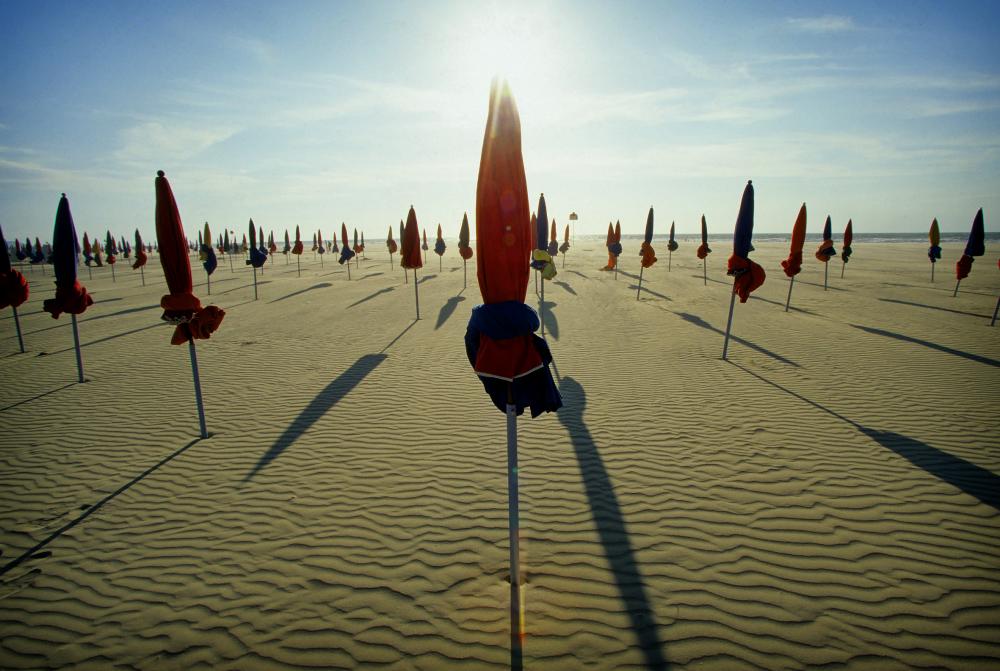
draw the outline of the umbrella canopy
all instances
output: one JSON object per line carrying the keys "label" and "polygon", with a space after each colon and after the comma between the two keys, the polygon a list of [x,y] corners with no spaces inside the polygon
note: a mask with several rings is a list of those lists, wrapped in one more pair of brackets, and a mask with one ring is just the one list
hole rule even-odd
{"label": "umbrella canopy", "polygon": [[614,237],[613,242],[611,248],[612,253],[614,253],[616,257],[622,253],[621,238],[621,230],[620,221],[616,221],[614,229]]}
{"label": "umbrella canopy", "polygon": [[470,243],[470,232],[467,214],[466,212],[463,216],[463,220],[460,229],[458,246],[460,255],[465,261],[473,257],[473,252]]}
{"label": "umbrella canopy", "polygon": [[393,237],[393,227],[389,225],[387,240],[386,242],[388,251],[390,255],[398,251],[398,246],[396,242]]}
{"label": "umbrella canopy", "polygon": [[851,218],[849,219],[844,234],[841,257],[843,262],[846,264],[849,260],[852,253],[851,245],[853,237],[853,227]]}
{"label": "umbrella canopy", "polygon": [[[135,236],[136,256],[135,261],[132,265],[133,270],[138,269],[146,265],[148,259],[139,230],[135,229]],[[215,259],[215,254],[210,243],[211,238],[208,234],[208,226],[206,222],[206,245],[211,259]]]}
{"label": "umbrella canopy", "polygon": [[290,252],[297,255],[302,255],[304,249],[303,244],[301,240],[300,230],[298,225],[296,226],[295,239],[294,244]]}
{"label": "umbrella canopy", "polygon": [[[34,250],[31,255],[31,264],[42,264],[45,260],[44,254],[42,250],[42,246],[38,237],[36,235],[36,238],[34,246]],[[30,242],[29,245],[30,248]]]}
{"label": "umbrella canopy", "polygon": [[934,263],[941,258],[940,235],[938,222],[936,218],[934,218],[930,227],[929,234],[929,238],[930,246],[928,250],[928,256],[931,262]]}
{"label": "umbrella canopy", "polygon": [[365,245],[364,237],[364,233],[362,231],[361,236],[361,251],[364,251]]}
{"label": "umbrella canopy", "polygon": [[437,229],[437,235],[434,250],[437,255],[441,256],[445,253],[446,249],[446,245],[442,233],[442,229],[440,224],[438,224]]}
{"label": "umbrella canopy", "polygon": [[270,230],[268,237],[268,250],[269,254],[275,254],[278,250],[277,246],[274,241],[273,230]]}
{"label": "umbrella canopy", "polygon": [[324,243],[322,233],[320,229],[316,234],[318,241],[317,251],[322,255],[322,254],[326,253],[326,247]]}
{"label": "umbrella canopy", "polygon": [[92,244],[92,248],[94,263],[98,267],[103,267],[102,251],[99,243],[96,236]]}
{"label": "umbrella canopy", "polygon": [[740,303],[745,303],[752,292],[763,284],[766,276],[763,268],[749,259],[748,254],[753,251],[752,238],[754,219],[754,191],[751,180],[747,184],[744,190],[734,232],[734,249],[733,254],[728,260],[727,274],[734,277],[733,292],[739,295]]}
{"label": "umbrella canopy", "polygon": [[421,248],[424,252],[425,251],[429,249],[427,241],[426,232],[425,228],[422,231],[422,241]]}
{"label": "umbrella canopy", "polygon": [[538,206],[537,217],[532,220],[534,233],[532,237],[534,244],[532,255],[531,267],[542,272],[543,279],[552,279],[556,274],[555,266],[552,262],[552,258],[547,249],[548,228],[547,206],[543,195],[541,193]]}
{"label": "umbrella canopy", "polygon": [[258,231],[259,249],[266,254],[268,249],[265,243],[265,240],[263,232],[262,227],[258,227]]}
{"label": "umbrella canopy", "polygon": [[402,246],[400,263],[402,267],[409,269],[415,269],[423,267],[420,246],[419,230],[415,213],[413,206],[411,205],[407,217],[402,239]]}
{"label": "umbrella canopy", "polygon": [[249,252],[249,259],[244,263],[255,268],[259,268],[263,266],[266,261],[267,253],[263,245],[263,239],[261,231],[261,244],[258,248],[257,239],[257,232],[252,218],[249,219],[249,234],[250,242],[248,250]]}
{"label": "umbrella canopy", "polygon": [[400,220],[399,227],[399,244],[402,245],[404,244],[404,225],[403,220]]}
{"label": "umbrella canopy", "polygon": [[208,221],[204,226],[203,244],[202,251],[204,255],[203,262],[203,267],[209,276],[213,274],[218,264],[216,255],[211,243],[212,238]]}
{"label": "umbrella canopy", "polygon": [[43,310],[50,313],[53,318],[58,318],[62,312],[75,315],[83,313],[87,307],[93,304],[93,300],[84,287],[77,281],[77,260],[79,249],[75,228],[67,196],[63,193],[58,205],[53,236],[53,262],[56,278],[56,298],[43,300]]}
{"label": "umbrella canopy", "polygon": [[19,239],[15,239],[15,256],[19,261],[23,261],[27,256],[21,247]]}
{"label": "umbrella canopy", "polygon": [[317,251],[317,243],[316,234],[314,233],[312,237],[312,244],[311,251]]}
{"label": "umbrella canopy", "polygon": [[109,231],[106,234],[105,248],[106,254],[106,262],[111,265],[116,263],[117,246]]}
{"label": "umbrella canopy", "polygon": [[228,228],[224,232],[223,245],[224,249],[224,253],[229,254],[231,251],[231,247],[229,237]]}
{"label": "umbrella canopy", "polygon": [[6,241],[0,227],[0,310],[9,306],[16,308],[25,302],[29,296],[29,286],[27,281],[19,271],[12,268]]}
{"label": "umbrella canopy", "polygon": [[350,247],[348,240],[348,235],[346,225],[346,223],[342,223],[341,240],[340,256],[337,262],[342,265],[355,256],[355,252]]}
{"label": "umbrella canopy", "polygon": [[284,243],[282,252],[286,255],[290,253],[292,248],[291,244],[288,230],[286,229],[284,233]]}
{"label": "umbrella canopy", "polygon": [[696,249],[697,258],[701,259],[705,259],[710,252],[712,251],[708,245],[707,221],[703,213],[701,220],[701,245]]}
{"label": "umbrella canopy", "polygon": [[829,259],[836,255],[834,244],[832,238],[832,224],[830,216],[828,215],[825,222],[823,232],[823,241],[820,245],[815,253],[816,258],[823,263],[827,263]]}
{"label": "umbrella canopy", "polygon": [[641,266],[644,268],[650,268],[657,260],[656,256],[651,244],[654,232],[654,210],[651,205],[647,216],[647,220],[644,232],[644,238],[640,248]]}
{"label": "umbrella canopy", "polygon": [[[93,262],[93,252],[91,244],[88,237],[87,233],[84,233],[83,240],[83,253],[84,261],[85,265],[90,266]],[[19,258],[22,258],[19,254]]]}
{"label": "umbrella canopy", "polygon": [[549,236],[549,241],[547,250],[550,256],[557,256],[559,252],[559,245],[557,237],[556,222],[553,218],[551,225]]}
{"label": "umbrella canopy", "polygon": [[491,94],[477,186],[476,215],[477,241],[477,275],[484,304],[473,309],[465,338],[467,356],[496,407],[503,413],[509,401],[519,415],[529,406],[533,416],[558,409],[562,402],[548,368],[552,356],[545,341],[533,334],[541,326],[537,313],[524,303],[529,277],[529,258],[532,252],[529,208],[521,145],[520,123],[515,103],[506,84],[502,88],[494,81]]}
{"label": "umbrella canopy", "polygon": [[353,237],[353,249],[356,254],[360,254],[362,250],[362,247],[359,241],[358,231],[355,227]]}
{"label": "umbrella canopy", "polygon": [[963,254],[956,265],[956,274],[958,280],[965,279],[970,273],[974,257],[981,256],[985,253],[985,237],[983,212],[980,208],[974,218],[969,237]]}
{"label": "umbrella canopy", "polygon": [[161,264],[170,293],[161,297],[161,306],[164,310],[162,319],[177,325],[170,343],[180,345],[192,339],[207,339],[220,325],[226,312],[215,306],[202,307],[200,301],[194,296],[190,265],[184,231],[178,209],[170,185],[162,171],[158,171],[155,181],[156,202],[155,215],[157,238]]}
{"label": "umbrella canopy", "polygon": [[[559,251],[565,255],[570,247],[570,227],[568,223],[565,228],[564,237],[564,241],[559,247]],[[564,262],[565,265],[565,259]]]}
{"label": "umbrella canopy", "polygon": [[668,250],[672,252],[678,250],[678,244],[675,239],[675,222],[672,221],[669,234],[668,246]]}
{"label": "umbrella canopy", "polygon": [[807,211],[805,202],[803,203],[793,226],[791,238],[790,251],[788,258],[781,262],[784,272],[790,278],[798,274],[801,270],[803,248],[805,239],[806,231]]}
{"label": "umbrella canopy", "polygon": [[121,238],[121,250],[124,258],[129,259],[130,255],[130,249],[128,244],[123,235]]}

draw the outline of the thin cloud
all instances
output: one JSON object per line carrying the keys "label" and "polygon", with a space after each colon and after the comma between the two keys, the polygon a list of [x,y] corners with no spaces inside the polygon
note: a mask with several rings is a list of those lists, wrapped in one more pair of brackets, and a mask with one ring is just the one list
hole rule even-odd
{"label": "thin cloud", "polygon": [[795,30],[814,33],[830,33],[851,31],[857,29],[852,17],[826,14],[818,17],[800,17],[796,18],[790,17],[786,19],[786,25]]}

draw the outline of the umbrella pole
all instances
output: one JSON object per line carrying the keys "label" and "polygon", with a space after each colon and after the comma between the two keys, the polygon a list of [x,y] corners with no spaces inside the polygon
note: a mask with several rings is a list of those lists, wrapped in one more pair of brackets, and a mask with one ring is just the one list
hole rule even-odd
{"label": "umbrella pole", "polygon": [[567,254],[563,253],[563,259],[562,268],[565,268],[566,260],[566,255]]}
{"label": "umbrella pole", "polygon": [[208,438],[203,403],[194,338],[188,340],[195,393],[199,422],[200,432],[201,438]]}
{"label": "umbrella pole", "polygon": [[346,263],[347,268],[348,280],[349,282],[351,279],[350,268],[350,264],[348,260]]}
{"label": "umbrella pole", "polygon": [[707,257],[703,259],[703,283],[706,287],[707,285]]}
{"label": "umbrella pole", "polygon": [[88,280],[92,280],[92,271],[91,266],[87,265],[88,271]]}
{"label": "umbrella pole", "polygon": [[829,264],[827,261],[824,265],[824,291],[828,290],[827,289],[828,281],[828,272]]}
{"label": "umbrella pole", "polygon": [[[1000,298],[998,298],[997,304],[994,311],[990,325],[991,327],[994,326],[997,320],[998,312],[1000,312]],[[22,353],[24,350],[22,344]],[[16,317],[16,310],[15,312],[15,319]]]}
{"label": "umbrella pole", "polygon": [[254,296],[254,300],[258,300],[257,276],[257,268],[253,266],[253,278]]}
{"label": "umbrella pole", "polygon": [[71,320],[74,342],[76,357],[78,372],[78,379],[79,383],[84,383],[84,376],[82,358],[79,340],[77,319],[75,314],[71,315]]}
{"label": "umbrella pole", "polygon": [[[19,344],[20,350],[21,353],[25,353],[25,349],[18,315],[16,307],[12,306],[13,314],[14,321]],[[994,313],[994,322],[996,316]]]}
{"label": "umbrella pole", "polygon": [[736,293],[735,290],[735,279],[734,282],[734,289],[732,294],[728,317],[723,350],[722,359],[726,361],[727,357],[728,343],[730,338],[731,326],[733,317]]}
{"label": "umbrella pole", "polygon": [[618,270],[618,258],[616,255],[615,260],[615,267],[614,265],[615,278],[613,279],[617,280]]}
{"label": "umbrella pole", "polygon": [[935,282],[934,281],[934,275],[935,265],[936,265],[933,261],[931,264],[931,283]]}
{"label": "umbrella pole", "polygon": [[298,254],[296,255],[297,259],[297,275],[300,279],[301,275],[301,265],[300,261],[302,255]]}
{"label": "umbrella pole", "polygon": [[115,277],[115,264],[111,264],[111,268],[113,280],[113,284],[116,280]]}
{"label": "umbrella pole", "polygon": [[443,271],[442,269],[443,257],[439,256],[439,273],[442,273]]}
{"label": "umbrella pole", "polygon": [[[145,286],[144,275],[144,267],[140,265],[140,272],[142,284],[143,288]],[[88,270],[89,272],[89,268],[88,266]]]}
{"label": "umbrella pole", "polygon": [[638,301],[640,297],[641,287],[643,275],[644,267],[640,266],[640,274],[638,283],[637,294],[637,301]]}
{"label": "umbrella pole", "polygon": [[418,282],[417,277],[416,268],[414,268],[414,285],[415,295],[416,317],[418,321],[420,318],[419,309],[419,305]]}
{"label": "umbrella pole", "polygon": [[672,271],[671,270],[672,260],[672,251],[668,251],[668,272]]}
{"label": "umbrella pole", "polygon": [[206,272],[207,284],[207,291],[208,295],[211,295],[210,275]]}
{"label": "umbrella pole", "polygon": [[842,264],[842,268],[841,279],[845,278],[844,277],[844,273],[846,269],[846,262],[843,262]]}
{"label": "umbrella pole", "polygon": [[325,254],[321,254],[320,257],[321,264],[321,268],[325,267],[324,266],[324,261],[323,261]]}
{"label": "umbrella pole", "polygon": [[391,271],[394,270],[392,255],[392,253],[389,254],[390,258],[390,269]]}
{"label": "umbrella pole", "polygon": [[539,292],[538,281],[538,272],[537,269],[534,277],[535,285],[535,292],[537,296]]}
{"label": "umbrella pole", "polygon": [[961,280],[958,280],[956,283],[955,289],[953,293],[953,297],[956,297],[957,295],[957,291],[958,291]]}
{"label": "umbrella pole", "polygon": [[540,298],[540,311],[541,331],[541,335],[543,339],[545,335],[545,330],[544,311],[545,307],[544,302],[544,278],[541,283]]}
{"label": "umbrella pole", "polygon": [[229,257],[231,268],[231,272],[234,272],[233,259],[233,255],[231,254],[226,255]]}
{"label": "umbrella pole", "polygon": [[788,294],[786,301],[785,312],[789,311],[790,300],[794,283],[794,276],[790,278]]}
{"label": "umbrella pole", "polygon": [[463,258],[463,291],[467,286],[467,260]]}
{"label": "umbrella pole", "polygon": [[510,563],[510,589],[511,647],[512,669],[522,669],[522,641],[523,621],[521,615],[521,599],[519,557],[519,513],[517,431],[517,422],[516,407],[513,402],[512,386],[508,384],[508,402],[506,408],[507,422],[508,504]]}

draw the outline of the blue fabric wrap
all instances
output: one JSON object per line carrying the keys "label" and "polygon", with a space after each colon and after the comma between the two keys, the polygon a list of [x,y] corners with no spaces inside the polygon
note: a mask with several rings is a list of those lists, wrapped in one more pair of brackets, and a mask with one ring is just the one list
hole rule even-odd
{"label": "blue fabric wrap", "polygon": [[206,259],[203,263],[203,266],[208,275],[213,274],[218,264],[217,258],[214,249],[211,245],[203,245],[203,249],[206,254]]}
{"label": "blue fabric wrap", "polygon": [[973,222],[972,228],[964,252],[965,255],[972,257],[982,256],[985,252],[985,244],[984,223],[982,210],[980,208]]}
{"label": "blue fabric wrap", "polygon": [[442,240],[438,240],[435,243],[434,252],[439,255],[444,255],[446,248],[446,243]]}
{"label": "blue fabric wrap", "polygon": [[608,245],[609,252],[616,256],[620,256],[622,252],[622,246],[619,241]]}
{"label": "blue fabric wrap", "polygon": [[340,251],[340,256],[337,262],[342,265],[348,261],[355,256],[355,252],[352,251],[348,245],[343,245]]}
{"label": "blue fabric wrap", "polygon": [[526,407],[530,408],[532,417],[536,417],[544,412],[553,412],[562,407],[562,400],[548,366],[553,360],[547,343],[541,338],[532,334],[541,326],[538,313],[520,301],[510,301],[488,305],[480,305],[473,308],[465,337],[466,353],[471,365],[475,366],[479,348],[480,336],[484,335],[494,340],[501,340],[531,334],[532,343],[541,357],[543,367],[526,375],[516,378],[512,383],[494,378],[480,376],[481,382],[497,409],[506,414],[508,390],[510,386],[517,415],[521,415]]}
{"label": "blue fabric wrap", "polygon": [[263,266],[267,257],[267,252],[252,246],[248,249],[250,258],[246,263],[253,266],[255,268],[259,268]]}
{"label": "blue fabric wrap", "polygon": [[554,240],[550,240],[547,250],[550,256],[556,256],[559,250],[559,246],[558,242]]}
{"label": "blue fabric wrap", "polygon": [[548,262],[536,260],[533,259],[530,263],[530,267],[536,270],[544,270]]}
{"label": "blue fabric wrap", "polygon": [[935,263],[937,259],[941,259],[942,249],[940,246],[930,246],[928,252],[928,256],[931,262]]}

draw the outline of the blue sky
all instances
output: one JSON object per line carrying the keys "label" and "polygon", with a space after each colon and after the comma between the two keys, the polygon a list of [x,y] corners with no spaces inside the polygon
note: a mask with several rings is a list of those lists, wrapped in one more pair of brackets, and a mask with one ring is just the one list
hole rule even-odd
{"label": "blue sky", "polygon": [[641,233],[648,207],[655,206],[658,234],[674,220],[680,233],[695,233],[705,212],[711,232],[731,231],[745,179],[755,180],[757,231],[789,231],[801,202],[807,201],[813,233],[829,213],[837,231],[852,217],[856,232],[923,231],[936,216],[945,231],[967,231],[976,209],[983,206],[988,230],[1000,204],[1000,3],[454,2],[235,2],[231,3],[11,2],[0,3],[0,221],[7,237],[50,236],[59,193],[68,193],[79,231],[152,232],[155,171],[167,171],[190,235],[202,222],[243,232],[250,217],[266,229],[321,229],[328,238],[343,222],[377,240],[414,205],[421,225],[455,238],[464,211],[472,213],[489,86],[493,74],[507,75],[520,108],[529,191],[545,193],[549,211],[561,227],[570,211],[579,212],[578,233],[603,233],[610,219],[621,220],[625,233]]}

